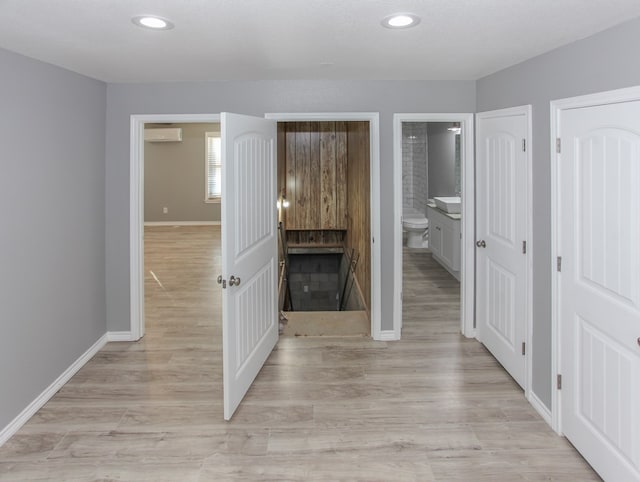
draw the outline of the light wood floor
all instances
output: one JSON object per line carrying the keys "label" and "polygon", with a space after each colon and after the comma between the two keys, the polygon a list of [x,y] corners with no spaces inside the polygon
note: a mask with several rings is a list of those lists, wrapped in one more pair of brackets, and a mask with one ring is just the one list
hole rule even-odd
{"label": "light wood floor", "polygon": [[375,342],[365,338],[282,338],[231,423],[222,420],[220,292],[214,280],[219,271],[220,248],[217,227],[146,228],[146,273],[147,335],[138,343],[109,343],[0,450],[0,480],[121,480],[222,481],[229,480],[496,481],[577,481],[600,480],[567,441],[555,435],[530,407],[518,387],[481,345],[458,335],[458,283],[425,254],[405,250],[405,312],[402,342]]}

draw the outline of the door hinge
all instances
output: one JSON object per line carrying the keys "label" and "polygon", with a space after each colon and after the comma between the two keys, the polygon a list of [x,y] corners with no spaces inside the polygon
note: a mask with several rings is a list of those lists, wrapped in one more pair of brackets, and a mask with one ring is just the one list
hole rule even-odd
{"label": "door hinge", "polygon": [[562,376],[561,374],[557,374],[557,389],[560,390],[562,389]]}
{"label": "door hinge", "polygon": [[523,242],[522,240],[522,253],[525,254],[526,254],[527,250],[527,243],[525,239]]}
{"label": "door hinge", "polygon": [[522,342],[521,348],[521,352],[523,356],[526,355],[526,343],[524,342]]}
{"label": "door hinge", "polygon": [[522,139],[522,151],[525,152],[526,152],[526,139]]}
{"label": "door hinge", "polygon": [[563,257],[559,256],[557,258],[557,271],[560,272],[561,272],[562,266],[562,258]]}
{"label": "door hinge", "polygon": [[561,138],[556,138],[556,153],[560,154],[561,152]]}

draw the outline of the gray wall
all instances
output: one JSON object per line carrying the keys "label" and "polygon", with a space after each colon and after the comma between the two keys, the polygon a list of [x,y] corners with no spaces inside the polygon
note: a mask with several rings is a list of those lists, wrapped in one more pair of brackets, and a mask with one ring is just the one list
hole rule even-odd
{"label": "gray wall", "polygon": [[[145,114],[217,113],[227,111],[263,116],[265,112],[321,112],[368,111],[380,112],[381,160],[381,238],[382,272],[393,272],[393,132],[393,112],[473,112],[475,105],[475,81],[247,81],[235,82],[133,84],[109,84],[107,88],[106,212],[107,240],[107,317],[109,330],[128,330],[130,325],[129,246],[129,136],[130,114]],[[382,329],[393,329],[393,279],[389,275],[382,278]]]}
{"label": "gray wall", "polygon": [[30,403],[106,332],[105,277],[105,180],[104,176],[106,87],[103,83],[0,49],[0,163],[0,319],[3,332],[0,338],[0,429],[4,428]]}
{"label": "gray wall", "polygon": [[635,19],[612,29],[555,50],[479,80],[477,84],[477,112],[532,103],[533,109],[533,267],[533,391],[549,408],[551,404],[551,293],[550,289],[551,277],[550,172],[550,111],[549,104],[551,100],[625,87],[640,85],[640,64],[637,51],[640,44],[640,19]]}
{"label": "gray wall", "polygon": [[436,196],[456,196],[455,141],[455,133],[448,130],[452,123],[432,122],[427,125],[428,143],[428,191],[430,199]]}
{"label": "gray wall", "polygon": [[[220,132],[219,123],[185,123],[172,126],[182,128],[182,142],[144,142],[144,222],[209,221],[220,221],[220,203],[205,203],[206,157],[205,132]],[[168,213],[163,215],[163,207],[168,207]]]}

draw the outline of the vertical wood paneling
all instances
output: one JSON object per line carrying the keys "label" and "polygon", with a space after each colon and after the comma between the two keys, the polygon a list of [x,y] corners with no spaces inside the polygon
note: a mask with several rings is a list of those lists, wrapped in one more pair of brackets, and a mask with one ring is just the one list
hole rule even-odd
{"label": "vertical wood paneling", "polygon": [[289,206],[285,211],[284,216],[284,222],[287,229],[296,229],[296,210],[297,204],[296,200],[297,196],[296,183],[296,136],[295,123],[285,123],[286,135],[286,156],[285,160],[286,164],[286,194],[289,202]]}
{"label": "vertical wood paneling", "polygon": [[310,202],[310,180],[311,176],[310,163],[310,139],[309,122],[300,122],[296,124],[296,131],[295,136],[296,140],[295,151],[295,157],[296,167],[295,171],[296,179],[296,189],[295,202],[296,206],[295,219],[295,226],[299,229],[304,229],[312,226],[311,221],[311,214],[309,210]]}
{"label": "vertical wood paneling", "polygon": [[344,231],[336,230],[290,230],[286,232],[287,238],[287,243],[289,247],[342,247],[344,244]]}
{"label": "vertical wood paneling", "polygon": [[321,229],[338,229],[337,219],[338,213],[345,212],[339,210],[337,204],[337,180],[342,178],[337,177],[336,166],[336,141],[335,122],[320,122],[320,168],[321,188],[320,199],[321,203],[320,222]]}
{"label": "vertical wood paneling", "polygon": [[337,229],[348,229],[348,198],[347,191],[348,181],[347,164],[348,160],[347,151],[347,122],[336,122],[336,177],[337,181],[336,188],[336,225]]}
{"label": "vertical wood paneling", "polygon": [[330,230],[334,229],[347,230],[347,186],[346,182],[348,157],[347,146],[347,122],[291,122],[281,124],[281,140],[286,144],[278,161],[283,164],[279,172],[283,171],[286,179],[286,194],[290,204],[283,215],[286,229]]}
{"label": "vertical wood paneling", "polygon": [[282,130],[285,144],[283,156],[284,167],[280,167],[278,172],[285,172],[287,197],[291,204],[284,215],[288,245],[318,246],[323,245],[339,245],[344,241],[344,246],[357,252],[359,257],[356,273],[356,279],[368,311],[371,305],[370,196],[370,143],[368,122],[340,122],[297,122],[285,123]]}
{"label": "vertical wood paneling", "polygon": [[321,225],[320,221],[321,217],[321,188],[322,184],[321,180],[320,137],[320,122],[311,122],[309,125],[309,142],[310,156],[309,179],[309,202],[307,208],[307,225],[312,226],[317,226]]}
{"label": "vertical wood paneling", "polygon": [[369,126],[368,122],[348,122],[347,127],[347,175],[348,211],[348,222],[345,246],[349,249],[353,248],[360,256],[356,270],[356,278],[361,289],[367,310],[370,314],[371,300],[371,283],[370,262],[371,258],[370,243],[371,236],[370,229],[370,177]]}

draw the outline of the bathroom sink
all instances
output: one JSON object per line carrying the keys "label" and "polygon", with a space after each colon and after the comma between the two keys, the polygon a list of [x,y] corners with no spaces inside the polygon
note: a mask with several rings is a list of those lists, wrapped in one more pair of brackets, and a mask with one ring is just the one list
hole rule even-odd
{"label": "bathroom sink", "polygon": [[438,208],[448,213],[452,214],[461,212],[461,197],[434,197],[434,200]]}

